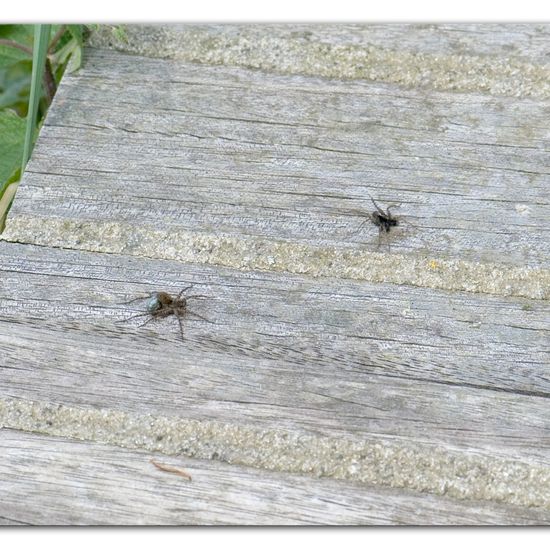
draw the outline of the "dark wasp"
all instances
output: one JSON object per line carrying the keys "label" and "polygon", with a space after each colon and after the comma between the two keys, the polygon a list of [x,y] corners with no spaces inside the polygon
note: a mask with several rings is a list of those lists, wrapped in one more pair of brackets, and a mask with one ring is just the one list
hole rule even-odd
{"label": "dark wasp", "polygon": [[[392,215],[390,211],[393,207],[398,209],[399,205],[393,204],[387,207],[385,212],[382,208],[381,209],[373,198],[369,195],[376,209],[372,214],[367,214],[367,220],[363,221],[354,233],[356,233],[369,221],[370,221],[379,228],[378,241],[377,249],[380,247],[382,234],[390,232],[391,228],[399,225],[400,220]],[[388,240],[388,249],[390,249],[390,245]]]}
{"label": "dark wasp", "polygon": [[[185,316],[192,316],[197,317],[208,322],[211,322],[204,317],[187,309],[187,300],[194,298],[206,298],[209,296],[203,295],[195,295],[183,296],[184,292],[193,287],[193,284],[179,291],[181,292],[175,297],[166,292],[155,292],[149,296],[146,305],[146,312],[138,314],[122,320],[125,321],[149,315],[151,318],[142,323],[140,327],[145,325],[155,319],[167,317],[174,314],[177,317],[180,328],[181,336],[183,341],[183,329],[182,318]],[[139,297],[124,303],[128,304],[136,301],[145,299],[147,297]]]}

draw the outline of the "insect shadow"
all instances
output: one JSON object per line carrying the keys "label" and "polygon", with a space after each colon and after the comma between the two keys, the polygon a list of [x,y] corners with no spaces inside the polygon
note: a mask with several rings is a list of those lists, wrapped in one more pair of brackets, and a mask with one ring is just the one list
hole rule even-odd
{"label": "insect shadow", "polygon": [[182,340],[184,339],[182,319],[186,316],[191,316],[196,317],[208,322],[212,322],[202,316],[187,309],[187,300],[194,298],[209,298],[205,295],[194,295],[182,296],[185,292],[195,285],[191,285],[179,291],[181,292],[175,297],[166,292],[155,292],[148,296],[138,297],[122,304],[128,304],[148,298],[146,305],[146,312],[131,316],[125,319],[120,320],[116,322],[124,322],[141,317],[149,316],[151,317],[139,326],[141,327],[156,319],[163,318],[173,315],[177,317],[179,325]]}
{"label": "insect shadow", "polygon": [[[377,249],[379,249],[381,244],[383,234],[389,234],[392,228],[399,226],[403,219],[396,217],[391,213],[391,208],[399,208],[400,204],[392,204],[387,207],[385,211],[383,210],[369,194],[369,196],[376,209],[373,213],[367,213],[361,212],[362,215],[367,217],[352,234],[358,233],[364,226],[369,221],[379,228]],[[391,250],[390,243],[387,239],[388,250]]]}

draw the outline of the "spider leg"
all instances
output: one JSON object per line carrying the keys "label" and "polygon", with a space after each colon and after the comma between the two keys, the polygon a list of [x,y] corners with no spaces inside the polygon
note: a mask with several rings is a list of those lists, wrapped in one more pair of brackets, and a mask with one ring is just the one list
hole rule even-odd
{"label": "spider leg", "polygon": [[355,235],[355,234],[359,233],[359,232],[367,222],[368,221],[372,220],[371,219],[370,214],[368,219],[363,221],[357,228],[356,230],[351,233],[351,235]]}
{"label": "spider leg", "polygon": [[197,317],[207,322],[211,323],[213,322],[203,316],[196,313],[188,310],[186,313],[189,315]]}
{"label": "spider leg", "polygon": [[191,296],[186,296],[186,299],[193,298],[207,298],[210,296],[202,295],[189,295]]}
{"label": "spider leg", "polygon": [[147,320],[143,323],[140,325],[139,326],[139,327],[143,327],[144,326],[150,322],[156,319],[156,317],[152,316],[151,318]]}
{"label": "spider leg", "polygon": [[413,224],[407,220],[404,219],[400,217],[398,221],[400,222],[398,223],[404,223],[411,226],[412,227],[418,227],[414,224]]}
{"label": "spider leg", "polygon": [[142,297],[138,297],[128,301],[119,303],[121,305],[123,305],[130,304],[139,300],[143,300],[149,297],[149,295],[146,295]]}
{"label": "spider leg", "polygon": [[381,237],[383,230],[382,226],[380,226],[379,231],[378,238],[377,251],[380,247],[381,243]]}
{"label": "spider leg", "polygon": [[397,203],[399,204],[392,204],[388,206],[386,210],[387,214],[387,217],[391,218],[391,215],[390,210],[393,208],[399,208],[401,205],[401,203]]}
{"label": "spider leg", "polygon": [[176,314],[176,316],[178,320],[182,341],[184,340],[183,331],[183,325],[181,320],[181,316],[178,314]]}
{"label": "spider leg", "polygon": [[369,196],[375,207],[379,213],[386,217],[387,215],[378,205],[370,194],[369,195]]}
{"label": "spider leg", "polygon": [[131,316],[127,318],[119,320],[114,321],[116,322],[125,322],[136,318],[145,316],[151,314],[148,312],[144,313],[143,313]]}
{"label": "spider leg", "polygon": [[177,299],[181,298],[181,297],[185,291],[186,291],[193,287],[194,286],[193,284],[181,290],[179,294],[177,295]]}

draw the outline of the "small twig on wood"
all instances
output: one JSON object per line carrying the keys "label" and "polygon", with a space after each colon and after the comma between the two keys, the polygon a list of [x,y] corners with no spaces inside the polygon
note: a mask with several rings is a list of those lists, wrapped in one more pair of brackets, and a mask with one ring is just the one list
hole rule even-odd
{"label": "small twig on wood", "polygon": [[164,465],[157,462],[153,459],[150,459],[150,461],[154,466],[163,471],[173,473],[191,481],[192,479],[191,475],[181,468],[176,467],[168,465]]}

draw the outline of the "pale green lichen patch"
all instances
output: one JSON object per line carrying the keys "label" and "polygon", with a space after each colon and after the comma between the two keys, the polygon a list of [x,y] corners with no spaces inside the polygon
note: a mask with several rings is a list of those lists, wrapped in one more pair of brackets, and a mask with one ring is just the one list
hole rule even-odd
{"label": "pale green lichen patch", "polygon": [[148,227],[139,227],[113,222],[72,221],[52,218],[44,219],[11,216],[2,238],[8,241],[97,252],[127,254],[142,257],[172,260],[188,263],[215,265],[244,270],[262,270],[307,275],[313,277],[335,277],[415,286],[454,291],[462,291],[547,300],[550,296],[550,269],[478,263],[452,259],[421,258],[408,255],[379,253],[361,249],[340,248],[293,241],[271,240],[265,238],[207,234],[174,229],[161,230]]}
{"label": "pale green lichen patch", "polygon": [[310,39],[308,32],[292,33],[252,25],[235,27],[192,26],[186,29],[170,26],[146,27],[128,26],[126,40],[115,39],[110,29],[103,29],[91,36],[90,44],[102,47],[108,46],[152,57],[172,58],[190,62],[215,65],[230,65],[275,72],[341,79],[363,79],[412,87],[429,87],[442,91],[481,92],[508,96],[546,98],[550,97],[550,67],[531,63],[509,57],[483,56],[460,54],[438,54],[385,48],[368,42],[342,42],[334,43]]}
{"label": "pale green lichen patch", "polygon": [[314,436],[279,430],[265,430],[214,421],[201,421],[147,414],[134,414],[116,410],[87,409],[18,399],[0,399],[0,427],[114,445],[126,448],[206,459],[217,459],[228,463],[270,470],[349,480],[367,484],[409,489],[461,499],[484,500],[527,506],[550,508],[550,467],[432,446],[425,446],[408,442],[390,442],[382,439],[356,440]]}

